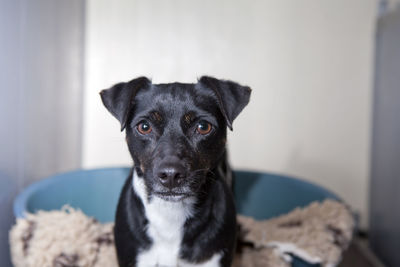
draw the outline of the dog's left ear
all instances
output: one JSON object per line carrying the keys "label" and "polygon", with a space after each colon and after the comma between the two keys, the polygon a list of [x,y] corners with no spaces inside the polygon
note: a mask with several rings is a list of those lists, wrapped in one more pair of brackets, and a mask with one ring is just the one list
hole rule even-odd
{"label": "dog's left ear", "polygon": [[197,81],[203,86],[212,90],[217,98],[218,104],[224,117],[225,117],[228,127],[233,131],[232,125],[233,121],[248,103],[250,99],[251,88],[247,86],[243,86],[237,83],[231,81],[225,80],[221,80],[211,77],[207,76],[203,76]]}
{"label": "dog's left ear", "polygon": [[134,105],[136,95],[139,90],[146,87],[150,86],[151,82],[148,78],[144,77],[140,77],[127,82],[119,83],[108,89],[102,90],[100,93],[101,98],[104,105],[111,114],[120,121],[121,125],[121,132],[125,129],[127,122],[129,114]]}

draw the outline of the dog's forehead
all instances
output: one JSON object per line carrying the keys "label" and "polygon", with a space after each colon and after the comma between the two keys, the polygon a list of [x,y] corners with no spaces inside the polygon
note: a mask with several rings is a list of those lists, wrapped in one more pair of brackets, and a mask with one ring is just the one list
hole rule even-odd
{"label": "dog's forehead", "polygon": [[172,110],[174,114],[183,113],[194,110],[201,110],[214,113],[217,105],[212,96],[198,89],[195,84],[173,83],[168,84],[153,84],[150,88],[139,91],[136,97],[136,102],[137,110],[143,111],[148,110],[148,111],[157,110],[163,111],[169,114]]}
{"label": "dog's forehead", "polygon": [[172,83],[170,84],[163,84],[153,85],[151,89],[153,100],[160,105],[170,105],[171,103],[175,103],[181,105],[192,104],[196,97],[197,93],[193,84]]}

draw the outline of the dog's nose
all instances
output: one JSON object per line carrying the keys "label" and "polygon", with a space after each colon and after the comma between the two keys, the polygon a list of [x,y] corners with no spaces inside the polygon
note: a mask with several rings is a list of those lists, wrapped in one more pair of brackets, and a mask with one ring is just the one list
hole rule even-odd
{"label": "dog's nose", "polygon": [[186,176],[184,171],[182,167],[176,166],[167,166],[162,168],[161,168],[157,174],[160,181],[162,185],[171,189],[180,185]]}

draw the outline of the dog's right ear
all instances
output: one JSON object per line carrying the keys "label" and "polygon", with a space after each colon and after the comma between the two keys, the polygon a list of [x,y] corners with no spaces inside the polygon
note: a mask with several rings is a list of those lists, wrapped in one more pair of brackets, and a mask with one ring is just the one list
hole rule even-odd
{"label": "dog's right ear", "polygon": [[118,119],[121,124],[121,132],[125,129],[129,114],[134,105],[136,95],[139,90],[150,86],[151,82],[148,78],[144,77],[140,77],[127,82],[119,83],[108,89],[103,89],[100,93],[101,98],[104,105],[107,109],[114,117]]}

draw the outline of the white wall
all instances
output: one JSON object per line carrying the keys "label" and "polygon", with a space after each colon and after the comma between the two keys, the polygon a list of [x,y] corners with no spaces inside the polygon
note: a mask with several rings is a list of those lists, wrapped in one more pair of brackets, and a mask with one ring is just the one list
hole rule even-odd
{"label": "white wall", "polygon": [[319,0],[231,1],[197,1],[177,0],[171,1],[127,0],[121,1],[89,0],[87,7],[86,79],[83,160],[83,167],[91,167],[130,164],[130,159],[118,123],[102,106],[98,92],[120,81],[125,81],[140,75],[148,75],[155,82],[196,82],[196,78],[204,74],[231,79],[251,86],[253,90],[251,102],[234,124],[234,132],[230,136],[231,159],[234,167],[267,171],[293,175],[322,185],[336,192],[362,214],[362,225],[366,226],[369,165],[369,153],[373,48],[376,0],[347,0],[323,1]]}
{"label": "white wall", "polygon": [[15,196],[28,184],[53,174],[79,168],[81,164],[81,119],[83,68],[84,2],[80,0],[63,1],[43,0],[30,1],[22,0],[0,0],[0,149],[0,267],[11,267],[8,238],[10,227],[16,222],[12,212],[12,207]]}

